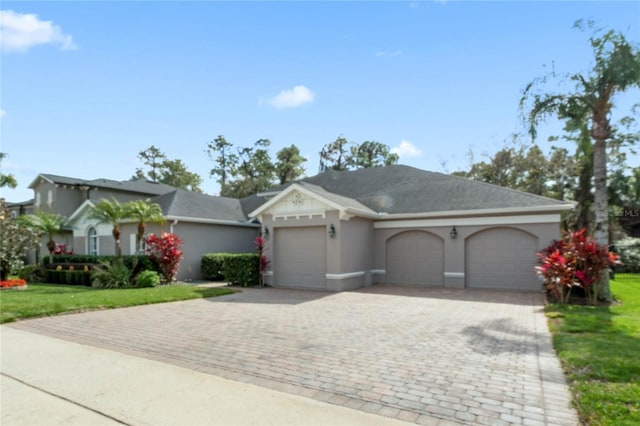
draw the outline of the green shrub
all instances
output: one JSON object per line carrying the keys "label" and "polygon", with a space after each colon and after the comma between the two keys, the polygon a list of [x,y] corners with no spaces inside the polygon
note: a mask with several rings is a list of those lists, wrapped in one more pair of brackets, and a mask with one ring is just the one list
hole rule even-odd
{"label": "green shrub", "polygon": [[227,282],[233,284],[238,284],[244,286],[251,286],[259,284],[260,258],[257,253],[243,253],[239,254],[226,254],[224,258],[222,272]]}
{"label": "green shrub", "polygon": [[75,270],[71,271],[67,270],[45,269],[44,274],[43,282],[57,284],[80,285],[91,286],[91,276],[90,272],[85,272],[82,270]]}
{"label": "green shrub", "polygon": [[159,273],[155,271],[150,270],[146,270],[141,272],[137,275],[135,279],[136,287],[155,287],[160,284],[161,279]]}
{"label": "green shrub", "polygon": [[134,275],[144,270],[154,270],[160,272],[159,266],[146,255],[127,255],[119,257],[115,256],[103,256],[81,255],[55,255],[52,262],[54,265],[61,264],[84,264],[97,265],[103,262],[112,262],[120,259],[129,269],[133,271]]}
{"label": "green shrub", "polygon": [[201,273],[204,279],[214,281],[221,281],[225,279],[223,273],[223,269],[224,261],[225,257],[229,255],[228,253],[211,253],[207,254],[204,254],[201,259]]}
{"label": "green shrub", "polygon": [[125,288],[130,287],[130,282],[131,272],[122,260],[117,259],[112,262],[104,261],[91,272],[91,283],[93,288]]}
{"label": "green shrub", "polygon": [[29,283],[36,282],[43,282],[46,276],[46,272],[42,266],[38,265],[27,265],[20,269],[19,274],[18,272],[19,277],[25,280]]}

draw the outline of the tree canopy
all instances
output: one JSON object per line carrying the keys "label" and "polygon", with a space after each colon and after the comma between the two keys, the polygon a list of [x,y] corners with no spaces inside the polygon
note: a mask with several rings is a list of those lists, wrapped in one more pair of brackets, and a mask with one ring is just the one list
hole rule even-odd
{"label": "tree canopy", "polygon": [[202,192],[200,186],[202,183],[202,178],[196,173],[190,172],[184,163],[179,159],[172,160],[156,147],[152,145],[144,151],[139,152],[138,157],[148,169],[146,172],[141,168],[136,169],[136,174],[131,178],[136,179],[144,178],[157,183],[163,183],[177,188],[195,192]]}
{"label": "tree canopy", "polygon": [[373,141],[365,141],[360,144],[355,144],[340,136],[333,142],[324,145],[320,153],[320,157],[319,172],[321,173],[327,170],[343,171],[364,168],[387,166],[397,164],[399,160],[399,156],[395,153],[392,153],[389,146],[379,142]]}
{"label": "tree canopy", "polygon": [[285,184],[301,177],[304,173],[303,163],[307,160],[300,155],[299,147],[292,145],[283,148],[276,153],[275,162],[271,157],[269,149],[271,142],[267,139],[259,139],[251,146],[234,148],[233,144],[227,141],[224,136],[219,135],[216,139],[208,144],[206,151],[210,159],[217,165],[211,170],[210,175],[218,177],[217,181],[220,185],[220,196],[242,198],[268,189],[278,184]]}
{"label": "tree canopy", "polygon": [[[16,179],[15,178],[12,174],[8,174],[0,173],[0,188],[4,187],[15,188],[16,188],[18,184]],[[8,155],[5,153],[0,152],[0,162]]]}

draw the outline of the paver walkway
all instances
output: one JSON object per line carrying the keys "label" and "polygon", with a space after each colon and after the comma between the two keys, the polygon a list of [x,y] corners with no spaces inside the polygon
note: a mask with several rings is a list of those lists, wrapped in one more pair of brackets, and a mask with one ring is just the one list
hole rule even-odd
{"label": "paver walkway", "polygon": [[354,292],[332,293],[275,289],[253,289],[230,296],[29,320],[9,326],[153,359],[228,378],[419,424],[434,424],[434,418],[466,424],[578,425],[575,411],[571,409],[565,380],[551,346],[540,294],[467,290],[424,289],[388,286],[376,286]]}

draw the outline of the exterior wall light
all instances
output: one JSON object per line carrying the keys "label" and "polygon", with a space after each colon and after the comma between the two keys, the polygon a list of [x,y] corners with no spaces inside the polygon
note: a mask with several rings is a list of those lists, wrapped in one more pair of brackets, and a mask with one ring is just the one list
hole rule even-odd
{"label": "exterior wall light", "polygon": [[328,232],[329,237],[331,238],[335,238],[336,232],[335,226],[332,223],[329,227]]}
{"label": "exterior wall light", "polygon": [[268,239],[270,234],[269,235],[269,231],[268,227],[265,227],[262,234],[263,234],[263,238]]}
{"label": "exterior wall light", "polygon": [[458,234],[455,225],[451,230],[449,234],[452,239],[456,239]]}

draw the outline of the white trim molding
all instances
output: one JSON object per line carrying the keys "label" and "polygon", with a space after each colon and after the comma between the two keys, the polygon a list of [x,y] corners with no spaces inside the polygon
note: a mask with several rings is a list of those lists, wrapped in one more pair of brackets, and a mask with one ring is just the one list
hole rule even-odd
{"label": "white trim molding", "polygon": [[365,275],[365,271],[359,271],[357,272],[346,273],[340,274],[335,274],[327,273],[326,275],[326,279],[333,279],[337,280],[355,278],[362,277]]}
{"label": "white trim molding", "polygon": [[491,216],[485,217],[433,219],[399,220],[379,221],[374,223],[374,229],[416,228],[433,227],[470,226],[484,226],[507,225],[529,224],[550,223],[560,223],[561,219],[559,214],[537,214],[532,215]]}
{"label": "white trim molding", "polygon": [[384,269],[372,269],[371,272],[372,275],[384,275],[386,274],[386,270]]}
{"label": "white trim molding", "polygon": [[444,277],[447,278],[465,278],[465,273],[463,272],[444,272]]}

